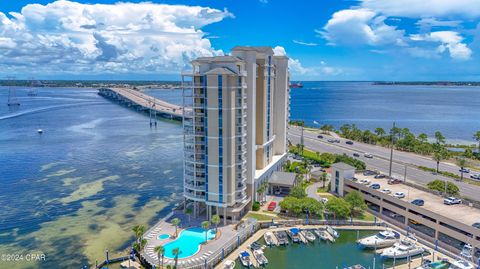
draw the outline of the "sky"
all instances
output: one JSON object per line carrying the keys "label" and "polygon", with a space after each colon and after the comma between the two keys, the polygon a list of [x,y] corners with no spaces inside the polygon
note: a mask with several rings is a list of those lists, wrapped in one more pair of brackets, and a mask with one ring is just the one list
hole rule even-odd
{"label": "sky", "polygon": [[84,0],[70,1],[26,0],[0,1],[0,78],[12,75],[20,79],[82,79],[179,80],[181,70],[189,70],[189,62],[196,57],[228,54],[231,48],[238,45],[271,46],[277,54],[285,54],[290,58],[289,63],[292,80],[391,81],[480,81],[480,0],[361,0],[357,1],[327,0],[240,0],[174,0],[144,2],[140,1]]}

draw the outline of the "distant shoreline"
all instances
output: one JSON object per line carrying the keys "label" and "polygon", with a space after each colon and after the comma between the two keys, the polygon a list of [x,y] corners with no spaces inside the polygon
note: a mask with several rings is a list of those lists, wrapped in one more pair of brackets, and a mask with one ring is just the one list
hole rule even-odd
{"label": "distant shoreline", "polygon": [[421,86],[480,86],[480,82],[460,82],[440,81],[427,81],[425,82],[373,82],[373,85],[402,85]]}

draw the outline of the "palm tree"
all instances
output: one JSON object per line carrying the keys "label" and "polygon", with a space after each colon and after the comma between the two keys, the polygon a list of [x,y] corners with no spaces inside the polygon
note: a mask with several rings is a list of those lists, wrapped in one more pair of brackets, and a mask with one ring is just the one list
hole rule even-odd
{"label": "palm tree", "polygon": [[137,242],[133,244],[133,248],[139,253],[142,251],[147,243],[147,240],[142,238],[143,239],[141,239]]}
{"label": "palm tree", "polygon": [[420,142],[425,143],[423,142],[427,142],[428,138],[428,136],[424,133],[422,133],[418,135],[418,140],[420,140]]}
{"label": "palm tree", "polygon": [[434,135],[436,139],[436,143],[439,144],[444,144],[445,142],[445,138],[441,133],[440,131],[436,131]]}
{"label": "palm tree", "polygon": [[178,227],[181,221],[179,218],[174,218],[171,222],[171,224],[175,226],[175,236],[176,238],[178,234],[177,231]]}
{"label": "palm tree", "polygon": [[374,130],[374,131],[377,136],[382,137],[386,134],[385,130],[382,128],[379,127]]}
{"label": "palm tree", "polygon": [[323,188],[325,188],[325,186],[327,179],[327,175],[329,175],[325,172],[322,172],[319,179],[323,182]]}
{"label": "palm tree", "polygon": [[473,138],[479,143],[478,148],[479,151],[478,152],[480,155],[480,130],[478,131],[474,134]]}
{"label": "palm tree", "polygon": [[213,215],[211,219],[211,221],[215,226],[215,238],[217,235],[218,224],[221,222],[220,216],[219,218],[219,215]]}
{"label": "palm tree", "polygon": [[207,242],[208,238],[207,238],[209,226],[210,226],[210,222],[208,221],[204,221],[201,223],[201,227],[205,230],[205,243]]}
{"label": "palm tree", "polygon": [[464,167],[466,163],[466,160],[462,157],[458,158],[457,157],[457,162],[458,166],[459,166],[462,168],[460,169],[461,173],[461,181],[463,181],[464,172],[462,171],[464,171]]}
{"label": "palm tree", "polygon": [[159,262],[159,268],[163,268],[163,261],[165,250],[163,246],[161,245],[154,247],[154,252],[157,253]]}
{"label": "palm tree", "polygon": [[133,227],[132,230],[133,231],[136,238],[136,243],[140,245],[142,238],[143,235],[145,231],[145,227],[142,225],[137,225]]}
{"label": "palm tree", "polygon": [[179,252],[180,254],[180,250],[177,246],[177,248],[175,248],[172,250],[172,254],[173,254],[175,258],[174,257],[175,263],[174,268],[177,268],[178,258]]}
{"label": "palm tree", "polygon": [[193,212],[192,208],[189,207],[185,209],[184,212],[188,217],[189,224],[191,221],[191,215]]}
{"label": "palm tree", "polygon": [[443,147],[442,146],[438,147],[438,145],[434,152],[433,157],[433,158],[436,162],[436,170],[437,174],[439,171],[439,165],[441,161],[447,159],[448,155],[448,154],[447,150]]}

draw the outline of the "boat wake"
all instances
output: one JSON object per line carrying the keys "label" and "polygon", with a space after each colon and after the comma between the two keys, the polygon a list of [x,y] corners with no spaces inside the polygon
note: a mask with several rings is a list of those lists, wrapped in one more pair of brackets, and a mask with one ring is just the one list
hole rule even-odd
{"label": "boat wake", "polygon": [[12,113],[1,116],[0,115],[0,120],[4,120],[17,117],[43,112],[62,109],[67,108],[82,106],[90,105],[94,105],[105,104],[104,102],[84,102],[80,103],[70,104],[51,106],[36,108],[29,109]]}

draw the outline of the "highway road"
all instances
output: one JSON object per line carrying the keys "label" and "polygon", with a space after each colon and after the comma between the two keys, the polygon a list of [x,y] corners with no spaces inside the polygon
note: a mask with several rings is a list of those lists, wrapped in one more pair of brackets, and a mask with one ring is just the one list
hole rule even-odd
{"label": "highway road", "polygon": [[[339,137],[340,143],[330,143],[326,141],[332,137],[323,135],[323,139],[316,138],[319,134],[305,130],[304,133],[304,143],[306,148],[316,151],[352,155],[355,151],[361,155],[357,158],[365,162],[368,169],[376,169],[383,173],[388,174],[389,166],[390,150],[382,147],[356,142],[352,145],[345,144],[346,140]],[[400,179],[404,179],[405,169],[407,173],[406,181],[411,181],[421,185],[425,185],[429,182],[435,179],[447,180],[455,183],[460,189],[461,195],[476,200],[480,200],[480,187],[463,182],[458,182],[450,178],[439,175],[435,175],[430,172],[423,171],[415,167],[417,165],[435,168],[436,162],[426,157],[404,152],[394,151],[392,170],[392,176]],[[301,132],[300,128],[291,125],[288,133],[288,137],[293,144],[299,144],[300,140]],[[440,170],[459,174],[459,167],[453,164],[441,163]],[[374,157],[370,159],[363,156],[365,152],[371,153]],[[469,173],[463,175],[469,178]],[[479,173],[476,170],[471,172]]]}

